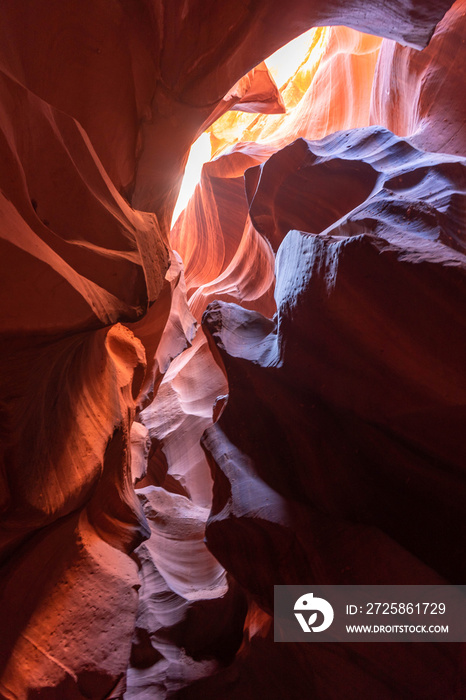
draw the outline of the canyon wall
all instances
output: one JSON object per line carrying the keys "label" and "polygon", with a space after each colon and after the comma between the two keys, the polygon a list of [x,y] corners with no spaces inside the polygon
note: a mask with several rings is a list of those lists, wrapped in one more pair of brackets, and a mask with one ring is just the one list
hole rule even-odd
{"label": "canyon wall", "polygon": [[[274,583],[463,583],[464,501],[465,328],[461,301],[465,288],[464,37],[466,2],[345,2],[238,3],[92,0],[42,3],[5,1],[0,11],[1,234],[0,523],[0,697],[10,700],[139,699],[151,697],[274,698],[463,698],[466,691],[464,653],[458,645],[319,645],[275,645],[271,634]],[[195,194],[171,231],[170,222],[190,145],[207,128],[216,158],[205,165]],[[285,43],[313,26],[307,57],[284,87],[276,85],[262,60]]]}

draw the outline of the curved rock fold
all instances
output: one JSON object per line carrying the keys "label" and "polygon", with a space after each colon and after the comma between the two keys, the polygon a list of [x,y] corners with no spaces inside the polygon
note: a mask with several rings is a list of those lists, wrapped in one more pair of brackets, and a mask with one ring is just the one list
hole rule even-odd
{"label": "curved rock fold", "polygon": [[[466,160],[463,93],[465,0],[364,2],[259,0],[255,3],[82,0],[51,2],[5,0],[0,10],[0,360],[0,610],[0,698],[7,700],[142,700],[146,698],[271,698],[461,700],[466,694],[464,655],[459,645],[291,645],[273,643],[273,585],[291,583],[462,583],[464,579],[465,421]],[[170,232],[169,227],[190,145],[207,129],[213,152],[192,198]],[[308,29],[305,56],[283,85],[275,83],[267,56]]]}

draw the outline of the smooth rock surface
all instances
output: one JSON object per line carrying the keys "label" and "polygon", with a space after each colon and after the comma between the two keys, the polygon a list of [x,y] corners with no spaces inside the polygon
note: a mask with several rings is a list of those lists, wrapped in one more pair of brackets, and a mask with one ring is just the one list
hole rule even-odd
{"label": "smooth rock surface", "polygon": [[[381,130],[347,131],[377,120],[426,149],[465,156],[461,97],[463,0],[444,17],[452,2],[261,1],[255,3],[82,0],[51,2],[5,0],[0,10],[0,359],[0,604],[0,695],[7,700],[115,700],[200,692],[205,697],[294,696],[339,697],[349,686],[356,697],[464,698],[464,685],[458,647],[398,651],[328,649],[312,661],[297,648],[280,650],[271,641],[271,585],[275,577],[319,575],[333,581],[375,576],[375,580],[461,580],[464,545],[463,501],[464,335],[464,165],[460,158],[423,154]],[[212,149],[222,155],[207,165],[198,191],[169,240],[169,225],[190,146],[228,108],[240,119],[233,152],[224,150],[232,114],[211,131]],[[262,63],[269,53],[314,26],[308,58],[282,92]],[[328,137],[311,152],[295,139]],[[207,333],[197,327],[209,302]],[[293,688],[279,686],[284,674],[297,679]],[[298,570],[290,552],[299,552]]]}

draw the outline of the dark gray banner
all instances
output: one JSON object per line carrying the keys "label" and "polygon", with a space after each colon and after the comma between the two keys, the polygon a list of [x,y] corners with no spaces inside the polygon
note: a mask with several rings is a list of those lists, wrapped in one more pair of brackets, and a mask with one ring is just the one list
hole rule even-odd
{"label": "dark gray banner", "polygon": [[466,642],[466,586],[441,585],[437,586],[391,586],[387,585],[373,586],[294,585],[294,586],[274,586],[274,641],[279,642]]}

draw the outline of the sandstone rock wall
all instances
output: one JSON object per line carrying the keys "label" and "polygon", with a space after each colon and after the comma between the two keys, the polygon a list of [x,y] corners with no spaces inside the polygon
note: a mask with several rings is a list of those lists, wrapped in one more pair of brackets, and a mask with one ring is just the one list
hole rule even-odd
{"label": "sandstone rock wall", "polygon": [[[302,577],[338,582],[458,581],[462,578],[464,461],[462,438],[464,395],[464,109],[461,97],[464,2],[420,2],[215,2],[6,0],[0,9],[0,265],[1,269],[0,486],[0,696],[6,700],[95,698],[194,697],[301,697],[459,698],[465,693],[458,648],[405,650],[328,648],[310,661],[307,650],[274,648],[271,638],[271,585]],[[213,121],[232,108],[253,115],[228,153],[220,126],[212,126],[212,144],[222,155],[207,165],[193,199],[171,233],[168,229],[189,146]],[[296,87],[279,92],[261,60],[309,27],[320,27]],[[279,683],[286,674],[296,679],[290,687]]]}

